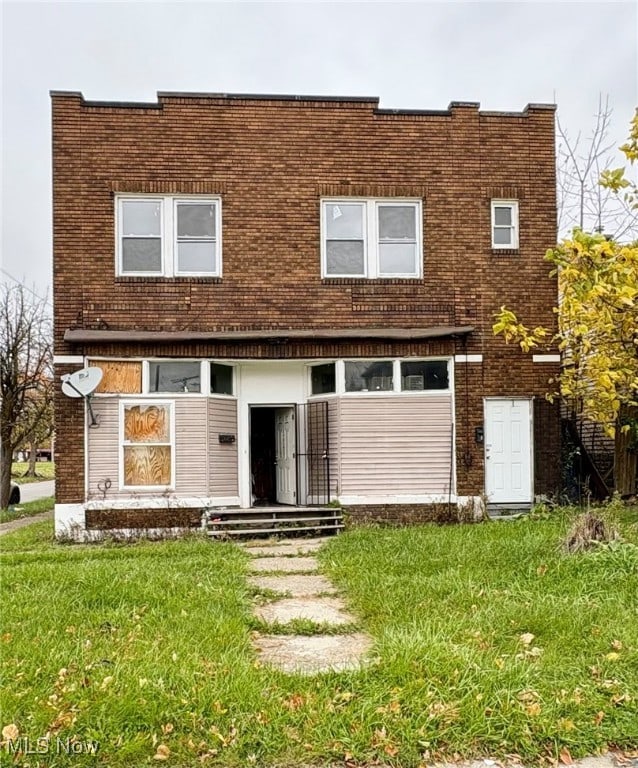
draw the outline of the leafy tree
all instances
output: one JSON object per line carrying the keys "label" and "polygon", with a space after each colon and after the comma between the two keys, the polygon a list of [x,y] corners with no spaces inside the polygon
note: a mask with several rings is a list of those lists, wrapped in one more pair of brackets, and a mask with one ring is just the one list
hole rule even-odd
{"label": "leafy tree", "polygon": [[[525,352],[543,345],[560,350],[562,357],[561,370],[549,398],[559,396],[579,409],[585,418],[603,424],[616,441],[616,490],[623,494],[634,493],[636,481],[636,446],[638,435],[638,243],[622,244],[599,234],[589,234],[576,228],[572,236],[548,251],[545,257],[553,266],[552,274],[558,275],[560,301],[557,308],[558,330],[553,336],[546,327],[527,328],[513,311],[503,306],[497,314],[493,330],[495,334],[502,334],[507,342],[516,341]],[[610,188],[623,193],[628,204],[638,209],[637,186],[626,178],[626,169],[607,171],[601,182]],[[629,142],[621,148],[631,164],[638,158],[638,110],[633,120]]]}
{"label": "leafy tree", "polygon": [[42,299],[19,284],[11,285],[5,283],[0,290],[0,508],[7,508],[10,493],[12,456],[15,450],[26,442],[42,428],[43,422],[50,418],[50,410],[52,379],[52,357],[51,328],[46,299]]}

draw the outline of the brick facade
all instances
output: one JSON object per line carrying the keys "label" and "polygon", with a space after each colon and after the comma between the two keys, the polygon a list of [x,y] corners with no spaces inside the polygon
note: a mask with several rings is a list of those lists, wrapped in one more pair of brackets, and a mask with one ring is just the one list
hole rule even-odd
{"label": "brick facade", "polygon": [[[479,494],[484,483],[483,448],[474,441],[474,429],[483,422],[483,396],[543,397],[556,364],[538,364],[491,333],[493,315],[503,303],[518,310],[527,325],[553,325],[556,285],[542,256],[556,241],[554,108],[532,104],[521,113],[482,113],[476,104],[454,103],[444,112],[381,111],[374,100],[160,94],[157,104],[89,103],[76,93],[53,93],[54,282],[56,355],[211,357],[252,359],[481,354],[483,363],[456,364],[456,470],[458,495]],[[215,194],[222,199],[223,271],[220,279],[116,277],[114,195],[118,193]],[[321,279],[319,199],[324,196],[411,197],[423,199],[423,277],[419,279]],[[361,340],[166,344],[70,344],[63,339],[66,329],[231,331],[324,328],[414,328],[441,325],[474,326],[466,340],[452,338],[410,343]],[[77,403],[64,398],[57,390],[57,503],[82,502],[84,490],[82,419]],[[490,202],[492,198],[516,198],[520,206],[520,247],[515,251],[491,251]],[[558,418],[541,405],[545,440],[535,444],[536,492],[551,492],[557,485]],[[58,376],[79,366],[57,366]]]}

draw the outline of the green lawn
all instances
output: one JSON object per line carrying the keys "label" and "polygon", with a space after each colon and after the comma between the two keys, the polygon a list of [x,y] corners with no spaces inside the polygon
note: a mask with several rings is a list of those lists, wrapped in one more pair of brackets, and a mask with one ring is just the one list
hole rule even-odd
{"label": "green lawn", "polygon": [[36,464],[36,477],[24,477],[29,467],[28,462],[13,462],[11,473],[12,479],[20,485],[28,483],[37,482],[54,479],[55,475],[55,462],[46,461],[42,462],[38,461]]}
{"label": "green lawn", "polygon": [[529,762],[557,756],[566,748],[574,758],[611,747],[638,748],[638,530],[630,515],[621,527],[628,542],[578,556],[563,556],[558,545],[568,522],[558,515],[550,519],[450,527],[426,526],[396,530],[367,528],[351,531],[330,541],[321,554],[322,567],[342,589],[361,624],[375,639],[373,662],[361,671],[311,677],[289,676],[261,667],[250,645],[252,595],[245,582],[246,556],[235,544],[198,540],[95,546],[53,544],[50,523],[41,523],[2,537],[2,726],[15,723],[21,736],[100,741],[98,756],[58,754],[18,761],[19,766],[146,765],[194,766],[292,765],[349,761],[353,765],[377,762],[408,768],[443,758],[517,755]]}
{"label": "green lawn", "polygon": [[54,509],[55,503],[55,497],[51,496],[40,499],[34,501],[21,503],[10,507],[6,509],[0,509],[0,523],[8,522],[17,519],[34,516]]}

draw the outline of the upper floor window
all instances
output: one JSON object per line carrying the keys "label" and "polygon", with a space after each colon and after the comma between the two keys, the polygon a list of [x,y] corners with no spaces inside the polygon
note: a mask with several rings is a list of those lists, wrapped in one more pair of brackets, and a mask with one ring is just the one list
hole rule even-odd
{"label": "upper floor window", "polygon": [[149,276],[206,276],[215,277],[221,275],[221,201],[217,198],[182,198],[169,196],[153,197],[118,197],[116,207],[117,254],[118,275]]}
{"label": "upper floor window", "polygon": [[322,277],[393,278],[415,278],[421,275],[422,252],[421,203],[417,200],[325,199],[321,206],[322,242]]}
{"label": "upper floor window", "polygon": [[512,200],[491,200],[491,213],[492,249],[517,249],[519,240],[518,231],[518,201]]}

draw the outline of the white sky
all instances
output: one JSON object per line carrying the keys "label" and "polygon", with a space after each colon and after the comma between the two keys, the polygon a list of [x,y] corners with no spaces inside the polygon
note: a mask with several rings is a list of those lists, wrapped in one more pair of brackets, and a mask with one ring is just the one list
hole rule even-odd
{"label": "white sky", "polygon": [[479,101],[483,109],[521,111],[528,102],[558,102],[561,121],[571,135],[591,132],[600,94],[607,95],[614,110],[612,140],[623,143],[638,97],[638,4],[634,2],[477,2],[99,2],[4,2],[0,7],[2,30],[2,246],[0,279],[8,279],[7,273],[44,294],[51,281],[50,90],[75,90],[94,100],[155,101],[157,91],[274,93],[379,97],[382,108],[445,109],[452,100]]}

